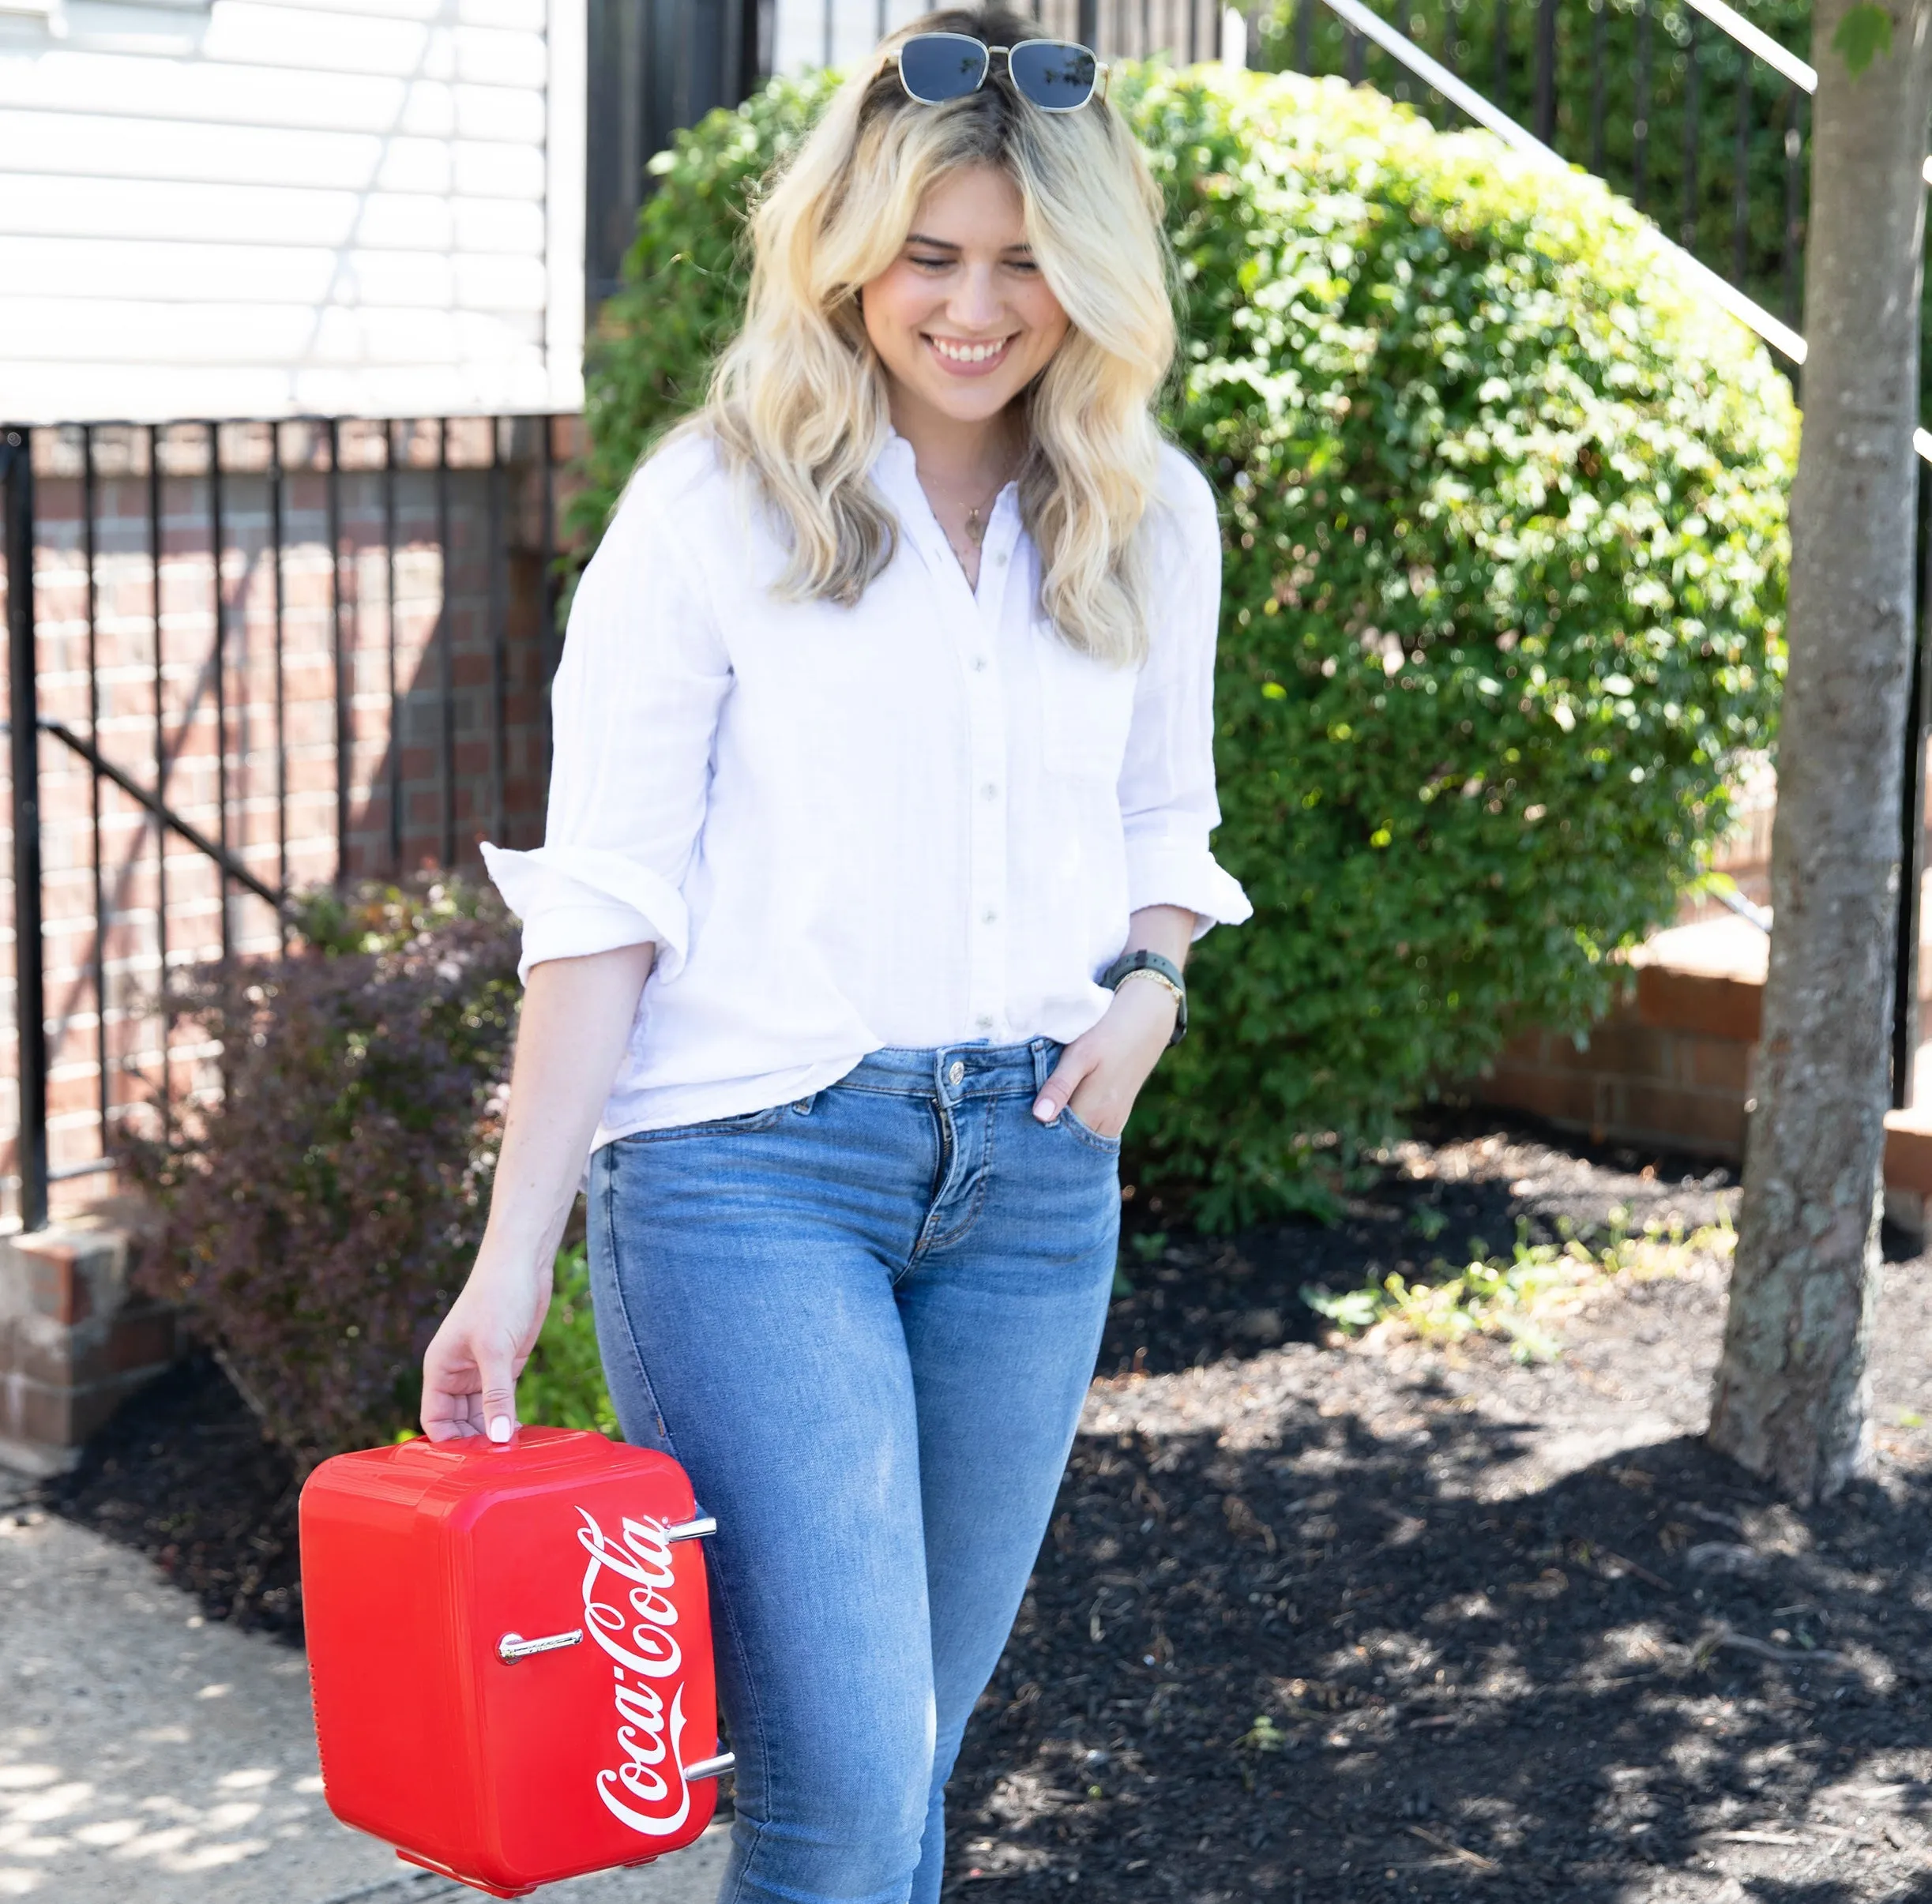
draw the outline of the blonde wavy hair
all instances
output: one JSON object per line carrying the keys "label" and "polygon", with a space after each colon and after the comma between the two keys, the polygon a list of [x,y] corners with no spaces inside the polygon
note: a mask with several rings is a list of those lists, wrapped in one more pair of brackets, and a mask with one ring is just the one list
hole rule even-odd
{"label": "blonde wavy hair", "polygon": [[1174,273],[1159,186],[1121,113],[1099,96],[1073,113],[1042,113],[1012,89],[998,65],[977,92],[933,107],[908,100],[889,56],[913,32],[946,30],[1008,47],[1039,32],[1030,19],[998,6],[934,11],[886,37],[836,92],[813,130],[758,194],[750,225],[753,269],[745,322],[715,363],[705,403],[669,434],[709,430],[735,477],[747,475],[791,532],[791,559],[774,589],[781,598],[853,603],[893,557],[894,516],[866,479],[890,428],[885,374],[867,338],[855,294],[898,257],[924,194],[957,168],[987,164],[1005,171],[1018,188],[1033,256],[1071,321],[1063,344],[1016,401],[1024,406],[1028,447],[1017,479],[1021,516],[1042,558],[1042,607],[1070,645],[1109,663],[1137,663],[1147,650],[1146,565],[1141,524],[1155,493],[1161,441],[1150,407],[1175,356]]}

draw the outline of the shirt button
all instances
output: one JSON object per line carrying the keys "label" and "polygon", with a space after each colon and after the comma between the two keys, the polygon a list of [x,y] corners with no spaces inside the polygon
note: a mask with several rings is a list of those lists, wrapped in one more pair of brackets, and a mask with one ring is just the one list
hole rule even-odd
{"label": "shirt button", "polygon": [[982,788],[983,797],[989,800],[996,799],[998,791],[997,783],[987,783]]}
{"label": "shirt button", "polygon": [[[956,1060],[949,1067],[946,1076],[949,1083],[957,1086],[961,1083],[965,1074],[965,1068],[962,1061]],[[983,1026],[987,1021],[983,1019],[979,1022]]]}
{"label": "shirt button", "polygon": [[998,910],[988,907],[983,914],[983,922],[989,925],[996,922],[998,917]]}
{"label": "shirt button", "polygon": [[982,655],[974,657],[972,665],[975,672],[983,673],[987,670],[988,664],[987,659]]}
{"label": "shirt button", "polygon": [[1004,552],[995,552],[991,558],[992,563],[996,566],[1003,565],[1007,558]]}
{"label": "shirt button", "polygon": [[990,1016],[980,1015],[975,1020],[976,1027],[982,1031],[991,1031],[994,1021]]}

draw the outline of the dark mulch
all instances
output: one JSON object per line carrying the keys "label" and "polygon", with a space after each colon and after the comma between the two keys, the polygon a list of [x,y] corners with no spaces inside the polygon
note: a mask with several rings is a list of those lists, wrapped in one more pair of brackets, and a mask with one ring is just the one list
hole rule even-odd
{"label": "dark mulch", "polygon": [[[1082,1433],[1032,1589],[955,1780],[952,1896],[990,1886],[1006,1898],[1370,1900],[1479,1895],[1836,1904],[1932,1899],[1932,1285],[1920,1260],[1894,1264],[1877,1371],[1881,1463],[1876,1480],[1821,1511],[1784,1509],[1697,1442],[1722,1318],[1722,1265],[1705,1258],[1673,1279],[1628,1283],[1564,1322],[1561,1361],[1524,1367],[1496,1344],[1325,1346],[1298,1294],[1513,1241],[1611,1219],[1709,1222],[1734,1192],[1727,1174],[1671,1159],[1591,1151],[1469,1117],[1446,1117],[1400,1150],[1333,1227],[1290,1224],[1226,1242],[1161,1233],[1144,1211]],[[292,1635],[299,1628],[291,1473],[209,1363],[184,1369],[131,1404],[49,1503],[152,1553],[215,1613]]]}
{"label": "dark mulch", "polygon": [[1368,1262],[1394,1269],[1477,1230],[1495,1247],[1556,1219],[1709,1221],[1728,1179],[1664,1160],[1578,1154],[1449,1120],[1330,1231],[1277,1230],[1219,1245],[1180,1238],[1151,1259],[1134,1299],[1121,1305],[1040,1568],[955,1780],[953,1897],[990,1886],[1001,1898],[1344,1900],[1457,1898],[1932,1899],[1932,1440],[1919,1423],[1932,1408],[1932,1298],[1922,1261],[1894,1264],[1877,1369],[1879,1476],[1822,1511],[1791,1512],[1698,1441],[1722,1321],[1723,1271],[1709,1257],[1679,1278],[1626,1284],[1566,1324],[1561,1361],[1524,1368],[1498,1345],[1261,1347],[1304,1280],[1348,1287]]}
{"label": "dark mulch", "polygon": [[90,1443],[77,1469],[41,1489],[42,1504],[149,1555],[168,1578],[197,1596],[207,1615],[299,1640],[301,1621],[296,1530],[297,1483],[292,1460],[264,1436],[259,1424],[211,1358],[201,1354],[186,1361],[142,1391]]}
{"label": "dark mulch", "polygon": [[1434,1260],[1508,1253],[1521,1231],[1532,1241],[1556,1241],[1562,1219],[1582,1233],[1606,1229],[1617,1212],[1629,1230],[1675,1219],[1690,1226],[1712,1221],[1735,1185],[1731,1170],[1710,1162],[1508,1134],[1490,1117],[1445,1109],[1422,1121],[1415,1140],[1397,1146],[1375,1182],[1347,1201],[1335,1222],[1280,1224],[1224,1241],[1167,1234],[1159,1213],[1128,1199],[1125,1267],[1134,1292],[1113,1305],[1099,1360],[1101,1375],[1167,1373],[1294,1340],[1314,1340],[1321,1326],[1299,1294],[1308,1284],[1344,1291],[1396,1271],[1413,1281]]}

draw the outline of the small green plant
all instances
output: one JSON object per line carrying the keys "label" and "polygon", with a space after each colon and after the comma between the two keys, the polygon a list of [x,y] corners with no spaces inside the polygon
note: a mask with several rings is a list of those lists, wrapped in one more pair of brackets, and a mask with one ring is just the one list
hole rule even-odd
{"label": "small green plant", "polygon": [[1250,1731],[1237,1743],[1250,1749],[1262,1752],[1277,1752],[1287,1743],[1287,1736],[1268,1714],[1256,1716]]}
{"label": "small green plant", "polygon": [[1137,1287],[1129,1272],[1128,1257],[1145,1266],[1153,1267],[1163,1262],[1170,1238],[1165,1230],[1130,1234],[1122,1238],[1121,1259],[1116,1264],[1112,1294],[1116,1299],[1132,1295]]}
{"label": "small green plant", "polygon": [[1317,1286],[1304,1286],[1299,1294],[1309,1309],[1350,1334],[1366,1329],[1383,1318],[1389,1307],[1382,1286],[1376,1284],[1337,1294]]}
{"label": "small green plant", "polygon": [[1587,1241],[1567,1219],[1558,1219],[1557,1241],[1532,1241],[1528,1220],[1519,1219],[1516,1243],[1509,1257],[1493,1256],[1474,1237],[1468,1260],[1456,1268],[1438,1258],[1425,1280],[1411,1281],[1396,1271],[1357,1289],[1338,1293],[1311,1286],[1300,1291],[1307,1306],[1348,1335],[1389,1323],[1424,1341],[1450,1346],[1474,1333],[1506,1336],[1518,1361],[1548,1361],[1562,1353],[1550,1320],[1607,1278],[1675,1275],[1689,1254],[1728,1255],[1735,1239],[1728,1218],[1686,1234],[1681,1224],[1652,1222],[1636,1238],[1628,1232],[1628,1208],[1616,1207],[1604,1231]]}
{"label": "small green plant", "polygon": [[1445,1213],[1433,1205],[1420,1205],[1412,1212],[1409,1219],[1409,1227],[1426,1242],[1433,1242],[1446,1226],[1449,1219]]}
{"label": "small green plant", "polygon": [[605,1380],[595,1327],[585,1245],[580,1242],[559,1252],[556,1260],[554,1294],[537,1343],[518,1384],[518,1414],[522,1420],[543,1425],[596,1430],[615,1439],[622,1437]]}

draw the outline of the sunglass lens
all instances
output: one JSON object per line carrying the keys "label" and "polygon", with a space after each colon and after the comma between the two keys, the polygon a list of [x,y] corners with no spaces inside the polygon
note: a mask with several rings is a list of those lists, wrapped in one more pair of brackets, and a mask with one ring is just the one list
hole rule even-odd
{"label": "sunglass lens", "polygon": [[909,94],[921,103],[934,103],[963,96],[975,90],[985,77],[988,60],[987,51],[979,42],[966,36],[947,33],[914,35],[902,44],[898,57],[901,80]]}
{"label": "sunglass lens", "polygon": [[1023,41],[1009,50],[1009,69],[1014,84],[1032,103],[1048,110],[1069,110],[1085,104],[1093,95],[1096,77],[1096,57],[1087,48],[1069,43],[1041,39]]}

